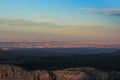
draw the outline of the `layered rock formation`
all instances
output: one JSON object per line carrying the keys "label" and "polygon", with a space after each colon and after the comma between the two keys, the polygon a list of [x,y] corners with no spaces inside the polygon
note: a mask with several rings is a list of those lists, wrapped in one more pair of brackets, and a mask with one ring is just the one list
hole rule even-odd
{"label": "layered rock formation", "polygon": [[50,77],[47,71],[42,70],[38,71],[39,70],[33,71],[26,71],[18,67],[13,66],[9,65],[0,65],[0,80],[49,80]]}
{"label": "layered rock formation", "polygon": [[44,70],[43,70],[27,71],[19,67],[18,67],[11,65],[0,65],[0,80],[120,80],[120,72],[112,71],[114,72],[105,72],[98,70],[94,68],[72,68],[61,70],[50,71]]}

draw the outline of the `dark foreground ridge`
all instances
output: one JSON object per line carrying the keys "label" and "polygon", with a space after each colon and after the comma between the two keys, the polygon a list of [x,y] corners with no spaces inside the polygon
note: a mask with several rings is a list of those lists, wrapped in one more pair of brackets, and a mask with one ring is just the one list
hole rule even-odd
{"label": "dark foreground ridge", "polygon": [[72,68],[61,70],[57,70],[51,71],[43,70],[27,71],[23,70],[22,68],[11,65],[0,65],[0,80],[120,80],[120,72],[115,71],[107,72],[101,71],[94,68],[89,67],[77,68]]}
{"label": "dark foreground ridge", "polygon": [[93,54],[89,54],[91,55],[85,54],[87,55],[75,54],[63,55],[59,56],[60,53],[59,52],[57,57],[57,55],[51,55],[51,53],[47,53],[47,55],[41,55],[41,53],[35,54],[31,52],[28,53],[30,54],[24,54],[26,53],[22,52],[17,53],[16,51],[11,53],[8,52],[10,51],[5,51],[1,53],[0,54],[0,64],[10,64],[18,66],[23,68],[24,69],[29,71],[30,70],[38,70],[42,69],[43,70],[57,70],[69,68],[86,67],[92,67],[96,68],[100,70],[107,71],[120,71],[120,51],[118,51],[113,53],[109,53]]}

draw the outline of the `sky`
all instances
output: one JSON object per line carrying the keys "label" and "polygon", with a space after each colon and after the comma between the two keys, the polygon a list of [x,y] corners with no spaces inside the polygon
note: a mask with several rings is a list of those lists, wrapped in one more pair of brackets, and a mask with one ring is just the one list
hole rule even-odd
{"label": "sky", "polygon": [[0,0],[0,40],[8,39],[10,40],[14,40],[18,39],[23,40],[37,40],[56,41],[76,41],[95,42],[120,42],[120,36],[119,38],[120,32],[120,4],[119,6],[120,1],[118,0]]}

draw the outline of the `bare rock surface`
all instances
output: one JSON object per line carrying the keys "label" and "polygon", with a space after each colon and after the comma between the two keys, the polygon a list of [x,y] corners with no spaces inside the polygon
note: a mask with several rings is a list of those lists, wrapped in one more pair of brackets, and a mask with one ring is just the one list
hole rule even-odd
{"label": "bare rock surface", "polygon": [[3,66],[1,63],[0,68],[0,80],[120,80],[120,72],[113,71],[111,72],[106,72],[98,70],[94,68],[87,67],[83,68],[72,68],[61,70],[49,71],[45,70],[41,70],[27,71],[19,67],[11,65],[7,65],[3,64]]}

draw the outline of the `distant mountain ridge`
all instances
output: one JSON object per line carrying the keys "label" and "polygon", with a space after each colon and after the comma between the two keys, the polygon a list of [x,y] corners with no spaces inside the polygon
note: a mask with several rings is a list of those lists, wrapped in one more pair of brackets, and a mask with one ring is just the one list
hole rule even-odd
{"label": "distant mountain ridge", "polygon": [[11,41],[7,40],[9,41],[0,41],[0,48],[7,48],[5,47],[10,48],[115,48],[120,49],[120,42],[87,42],[73,41]]}
{"label": "distant mountain ridge", "polygon": [[22,54],[24,53],[25,54],[33,54],[37,55],[35,54],[42,55],[49,55],[47,56],[52,55],[60,55],[58,56],[63,55],[73,55],[78,54],[76,55],[80,54],[84,54],[82,55],[89,54],[93,54],[108,53],[112,53],[117,51],[120,49],[108,48],[0,48],[0,53],[14,53],[14,52]]}

